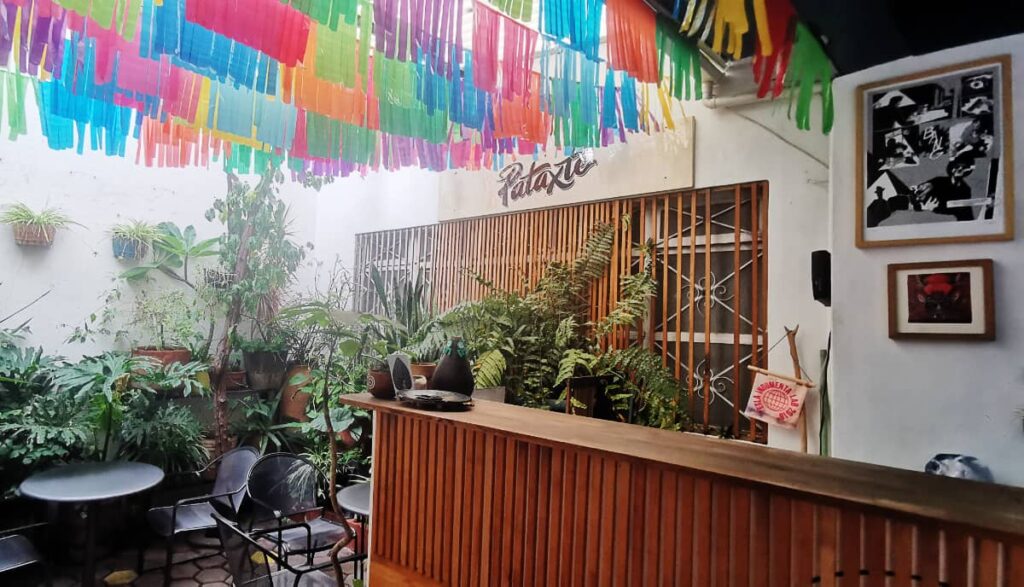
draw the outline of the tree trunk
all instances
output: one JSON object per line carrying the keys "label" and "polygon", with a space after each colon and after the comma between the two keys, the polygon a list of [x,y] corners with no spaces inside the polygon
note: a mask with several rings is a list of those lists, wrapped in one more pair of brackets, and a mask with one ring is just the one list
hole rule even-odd
{"label": "tree trunk", "polygon": [[354,538],[354,532],[347,522],[337,499],[337,475],[338,449],[337,438],[330,412],[330,403],[329,382],[331,374],[330,370],[333,360],[335,349],[332,345],[324,371],[324,380],[322,388],[322,408],[326,431],[329,440],[330,466],[328,478],[328,491],[331,507],[334,512],[345,528],[345,535],[332,548],[329,553],[335,572],[338,585],[344,585],[344,578],[338,556],[342,548],[349,544]]}
{"label": "tree trunk", "polygon": [[[232,296],[227,314],[224,334],[218,349],[217,368],[219,375],[214,391],[214,418],[216,454],[220,455],[231,449],[228,438],[229,424],[228,420],[227,389],[228,380],[227,373],[231,350],[231,339],[241,319],[242,303],[241,297],[237,293]],[[253,232],[253,224],[247,220],[240,237],[238,254],[234,271],[236,284],[246,278],[248,271],[249,241]],[[229,193],[231,189],[233,176],[228,176]]]}

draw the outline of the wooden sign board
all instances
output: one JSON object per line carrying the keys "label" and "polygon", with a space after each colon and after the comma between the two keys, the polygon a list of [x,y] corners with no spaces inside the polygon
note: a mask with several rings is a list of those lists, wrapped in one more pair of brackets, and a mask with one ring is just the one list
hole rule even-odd
{"label": "wooden sign board", "polygon": [[551,152],[536,158],[531,157],[507,158],[500,169],[476,171],[455,170],[442,174],[440,182],[439,216],[441,221],[492,215],[652,193],[693,188],[694,182],[694,120],[690,119],[684,123],[680,122],[675,130],[667,130],[649,135],[635,134],[628,135],[628,142],[575,153]]}

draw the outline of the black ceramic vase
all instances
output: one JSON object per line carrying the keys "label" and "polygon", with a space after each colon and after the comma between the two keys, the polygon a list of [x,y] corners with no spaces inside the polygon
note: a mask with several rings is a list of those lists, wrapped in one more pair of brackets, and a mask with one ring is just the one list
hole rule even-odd
{"label": "black ceramic vase", "polygon": [[467,350],[464,341],[458,337],[454,337],[447,343],[431,380],[431,389],[453,392],[471,396],[474,389],[474,380],[472,370],[467,357]]}

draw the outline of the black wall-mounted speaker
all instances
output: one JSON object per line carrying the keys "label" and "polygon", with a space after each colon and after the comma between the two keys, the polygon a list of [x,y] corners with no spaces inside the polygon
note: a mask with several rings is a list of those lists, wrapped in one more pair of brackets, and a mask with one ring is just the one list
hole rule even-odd
{"label": "black wall-mounted speaker", "polygon": [[811,252],[811,281],[813,297],[827,307],[831,306],[831,255],[829,251],[823,250],[820,250]]}

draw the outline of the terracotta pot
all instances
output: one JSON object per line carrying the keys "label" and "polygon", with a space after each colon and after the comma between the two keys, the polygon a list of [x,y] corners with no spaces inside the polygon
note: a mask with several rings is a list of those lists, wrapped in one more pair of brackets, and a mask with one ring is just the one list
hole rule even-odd
{"label": "terracotta pot", "polygon": [[437,363],[411,363],[411,373],[414,379],[418,376],[426,379],[428,387],[433,376],[437,366]]}
{"label": "terracotta pot", "polygon": [[[351,527],[355,534],[354,539],[345,546],[356,553],[362,552],[365,537],[362,523],[352,518],[346,518],[347,523]],[[323,518],[332,521],[340,523],[340,517],[327,507],[322,514]],[[307,520],[315,516],[315,512],[312,516],[306,516]],[[305,520],[295,520],[298,521],[307,521]]]}
{"label": "terracotta pot", "polygon": [[389,371],[381,370],[371,370],[367,376],[367,391],[374,397],[378,399],[395,399],[394,389],[391,376]]}
{"label": "terracotta pot", "polygon": [[162,366],[178,363],[188,363],[191,359],[191,351],[183,348],[159,349],[152,347],[139,347],[132,350],[132,356],[141,357],[149,357],[153,359]]}
{"label": "terracotta pot", "polygon": [[25,246],[49,247],[52,243],[56,232],[56,228],[52,226],[44,226],[32,224],[25,224],[20,223],[12,225],[16,245]]}
{"label": "terracotta pot", "polygon": [[281,390],[280,413],[282,417],[290,420],[304,422],[309,420],[306,410],[310,398],[310,394],[301,390],[308,384],[311,369],[306,365],[295,365],[290,368],[285,377],[284,385]]}
{"label": "terracotta pot", "polygon": [[248,389],[247,373],[243,370],[231,371],[229,370],[224,376],[227,378],[226,383],[226,390],[230,391],[244,389]]}
{"label": "terracotta pot", "polygon": [[350,430],[344,430],[337,433],[339,443],[341,444],[344,449],[349,449],[355,446],[359,442],[353,435]]}

